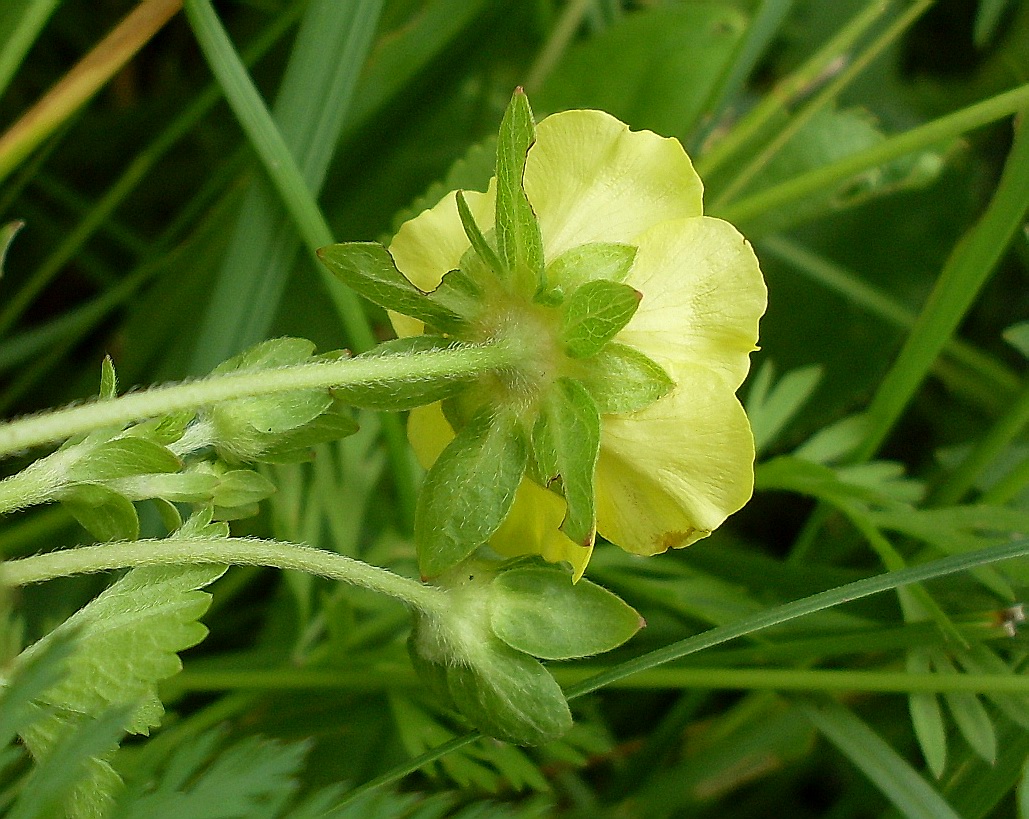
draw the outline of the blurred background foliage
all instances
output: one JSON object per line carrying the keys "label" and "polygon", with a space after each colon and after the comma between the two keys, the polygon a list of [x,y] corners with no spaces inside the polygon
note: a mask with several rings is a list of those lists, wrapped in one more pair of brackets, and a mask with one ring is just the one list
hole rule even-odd
{"label": "blurred background foliage", "polygon": [[[650,625],[634,642],[590,671],[768,607],[932,555],[1001,543],[1027,531],[1025,329],[1029,308],[1029,245],[1020,226],[981,237],[995,256],[961,286],[930,377],[911,376],[899,421],[886,420],[877,462],[860,464],[861,418],[896,359],[960,240],[988,210],[1012,146],[1012,113],[1029,105],[1029,5],[1019,0],[639,0],[310,0],[236,0],[215,6],[337,241],[388,239],[399,223],[455,186],[484,186],[494,161],[490,140],[514,86],[525,85],[537,116],[573,107],[601,107],[630,124],[682,139],[705,180],[708,212],[733,220],[755,245],[769,284],[770,304],[746,397],[764,466],[754,501],[715,536],[690,549],[641,562],[602,547],[589,572],[641,610]],[[354,816],[529,815],[724,816],[1029,815],[1027,642],[1004,631],[1028,575],[1023,563],[995,583],[955,576],[930,587],[939,613],[882,594],[627,680],[575,702],[577,728],[560,743],[530,752],[485,740],[434,760],[408,779],[349,803]],[[202,17],[170,12],[96,90],[19,148],[15,122],[135,8],[125,0],[4,0],[0,28],[0,222],[26,221],[8,253],[0,282],[0,408],[7,417],[94,395],[102,356],[113,356],[123,388],[198,374],[261,338],[297,334],[328,350],[391,336],[382,314],[350,320],[311,259],[312,240],[267,175],[197,40]],[[307,793],[333,805],[347,787],[376,779],[464,730],[421,692],[402,648],[408,620],[400,605],[304,576],[236,568],[212,586],[211,634],[165,687],[166,725],[149,742],[126,745],[116,764],[130,782],[147,783],[174,763],[190,769],[194,791],[239,795],[237,815],[299,815]],[[233,531],[307,542],[414,574],[406,485],[414,468],[370,415],[358,436],[320,450],[313,463],[267,470],[279,490],[257,518],[236,522]],[[762,202],[757,196],[1016,88],[1023,96],[966,127],[942,131],[854,173],[825,177],[800,195]],[[62,508],[13,515],[0,532],[0,555],[10,558],[87,540]],[[105,585],[88,577],[22,591],[18,601],[27,640],[46,632]],[[924,676],[961,671],[1022,680],[1007,687],[934,688]],[[1029,193],[1010,167],[1014,199],[1000,219],[1021,226]],[[955,472],[985,440],[994,442],[975,469]],[[958,501],[1006,507],[1007,519]],[[159,532],[157,515],[143,508],[144,526]],[[586,676],[569,666],[562,683]]]}

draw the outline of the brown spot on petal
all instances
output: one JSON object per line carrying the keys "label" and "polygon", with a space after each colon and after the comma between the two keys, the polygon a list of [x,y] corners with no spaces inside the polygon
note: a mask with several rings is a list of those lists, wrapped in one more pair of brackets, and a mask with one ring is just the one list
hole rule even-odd
{"label": "brown spot on petal", "polygon": [[667,532],[657,537],[655,541],[658,552],[663,552],[673,548],[681,548],[710,533],[708,532],[691,527],[684,530]]}

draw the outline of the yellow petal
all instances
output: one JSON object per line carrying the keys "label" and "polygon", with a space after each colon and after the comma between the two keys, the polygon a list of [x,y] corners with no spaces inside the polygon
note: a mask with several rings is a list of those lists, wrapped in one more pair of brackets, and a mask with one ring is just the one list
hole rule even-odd
{"label": "yellow petal", "polygon": [[644,294],[638,311],[616,340],[636,348],[664,367],[678,381],[677,370],[683,364],[699,364],[718,372],[729,390],[736,391],[749,370],[749,354],[756,349],[759,319],[766,309],[767,291],[751,245],[729,223],[706,216],[661,224],[638,237],[638,254],[626,282]]}
{"label": "yellow petal", "polygon": [[[456,206],[456,194],[452,191],[433,207],[404,223],[393,238],[389,250],[398,269],[414,284],[425,292],[430,292],[438,286],[446,273],[457,268],[470,243],[464,232]],[[494,182],[486,193],[465,191],[465,199],[481,231],[486,232],[493,228],[495,203]],[[424,324],[409,317],[391,312],[390,318],[399,337],[421,334]]]}
{"label": "yellow petal", "polygon": [[746,503],[753,491],[754,440],[742,406],[716,373],[699,366],[680,368],[677,388],[669,395],[636,413],[605,417],[596,482],[599,533],[628,552],[647,555],[690,544],[705,536]]}
{"label": "yellow petal", "polygon": [[702,184],[680,142],[647,131],[631,132],[626,124],[601,111],[569,111],[549,116],[537,126],[537,141],[529,151],[524,179],[526,194],[539,219],[548,263],[570,248],[595,241],[631,243],[642,231],[667,220],[702,215]]}
{"label": "yellow petal", "polygon": [[431,466],[454,437],[455,433],[442,412],[441,404],[439,402],[411,409],[408,420],[408,438],[419,462],[426,470]]}
{"label": "yellow petal", "polygon": [[523,555],[541,555],[545,560],[555,563],[564,561],[570,563],[573,569],[573,581],[580,580],[592,553],[592,547],[584,547],[573,542],[559,530],[565,514],[565,503],[562,498],[528,480],[523,480],[517,492],[515,502],[509,515],[490,541],[491,546],[500,554],[511,557]]}

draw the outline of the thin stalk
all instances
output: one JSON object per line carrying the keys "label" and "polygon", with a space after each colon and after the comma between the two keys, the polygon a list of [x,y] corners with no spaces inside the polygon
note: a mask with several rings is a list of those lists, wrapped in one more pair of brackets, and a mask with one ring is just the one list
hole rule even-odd
{"label": "thin stalk", "polygon": [[713,145],[697,162],[697,169],[702,177],[706,177],[728,160],[760,132],[762,128],[798,98],[805,95],[822,81],[826,74],[831,74],[849,49],[889,8],[891,0],[879,0],[871,3],[855,17],[805,63],[782,80],[725,136]]}
{"label": "thin stalk", "polygon": [[153,37],[181,8],[182,0],[148,0],[139,4],[49,91],[0,137],[0,182],[4,179],[31,151],[65,122],[83,105]]}
{"label": "thin stalk", "polygon": [[591,0],[571,0],[554,26],[550,36],[527,73],[524,86],[529,93],[537,91],[561,58],[582,22],[591,4]]}
{"label": "thin stalk", "polygon": [[746,166],[735,175],[730,183],[720,194],[711,207],[714,211],[726,206],[814,115],[825,107],[887,47],[925,12],[935,0],[918,0],[871,43],[842,71],[836,76],[795,114],[786,125],[758,153]]}
{"label": "thin stalk", "polygon": [[443,614],[449,606],[448,594],[443,590],[336,553],[288,542],[243,538],[182,539],[168,538],[103,544],[62,550],[6,562],[0,565],[0,583],[12,588],[78,574],[87,574],[128,567],[209,564],[260,566],[299,571],[363,587],[392,597],[429,614]]}
{"label": "thin stalk", "polygon": [[131,422],[245,397],[376,383],[392,380],[427,379],[474,374],[514,364],[519,354],[504,344],[459,346],[433,352],[317,362],[273,369],[237,371],[188,382],[161,386],[107,400],[55,410],[10,421],[0,426],[0,457],[32,447],[65,439],[101,428],[120,426]]}
{"label": "thin stalk", "polygon": [[929,501],[935,505],[945,506],[959,502],[972,487],[985,468],[991,464],[1008,446],[1020,436],[1029,423],[1029,379],[1027,379],[1021,391],[1004,415],[997,421],[986,435],[976,444],[965,458],[930,496]]}
{"label": "thin stalk", "polygon": [[982,501],[985,504],[1002,505],[1013,499],[1029,485],[1029,458],[1026,458],[1003,478],[983,494]]}
{"label": "thin stalk", "polygon": [[812,194],[831,189],[855,175],[911,153],[927,148],[1016,113],[1029,105],[1029,83],[1003,93],[890,138],[865,150],[854,153],[826,166],[807,172],[738,201],[713,214],[737,224],[769,211],[783,207]]}

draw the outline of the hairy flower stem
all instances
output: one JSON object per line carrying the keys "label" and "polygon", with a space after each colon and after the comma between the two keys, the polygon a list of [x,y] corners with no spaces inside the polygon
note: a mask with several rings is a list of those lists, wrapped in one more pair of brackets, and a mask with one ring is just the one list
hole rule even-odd
{"label": "hairy flower stem", "polygon": [[336,553],[288,542],[243,538],[152,539],[102,544],[58,551],[0,563],[0,584],[8,587],[25,585],[78,574],[94,573],[118,568],[167,565],[218,564],[261,566],[296,570],[360,586],[391,596],[429,615],[438,616],[446,612],[449,603],[446,591]]}
{"label": "hairy flower stem", "polygon": [[522,355],[507,344],[491,344],[455,346],[446,350],[320,362],[263,370],[244,370],[173,385],[161,386],[111,399],[52,411],[0,424],[0,457],[38,445],[60,441],[75,435],[106,427],[117,426],[178,411],[198,408],[229,400],[312,389],[387,383],[393,380],[431,379],[459,375],[472,375],[513,365]]}

